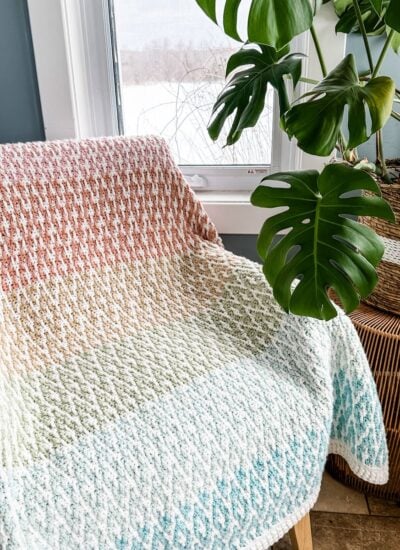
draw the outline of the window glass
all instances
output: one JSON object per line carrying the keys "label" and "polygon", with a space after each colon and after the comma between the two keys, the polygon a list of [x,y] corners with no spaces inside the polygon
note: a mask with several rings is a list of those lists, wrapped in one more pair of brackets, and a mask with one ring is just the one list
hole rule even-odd
{"label": "window glass", "polygon": [[208,19],[193,0],[114,0],[116,37],[120,67],[123,124],[127,135],[155,134],[163,136],[168,142],[178,162],[182,165],[234,165],[271,164],[273,93],[269,90],[264,114],[256,128],[244,132],[239,143],[232,147],[224,147],[224,134],[218,142],[213,143],[207,132],[207,126],[216,97],[223,87],[226,62],[229,56],[240,47],[240,43],[228,39],[221,30]]}

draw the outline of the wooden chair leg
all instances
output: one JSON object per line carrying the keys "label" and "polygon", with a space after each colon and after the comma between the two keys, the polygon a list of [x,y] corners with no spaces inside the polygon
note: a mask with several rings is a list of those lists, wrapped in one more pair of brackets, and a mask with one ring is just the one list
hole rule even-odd
{"label": "wooden chair leg", "polygon": [[312,535],[311,528],[310,515],[308,514],[300,520],[290,531],[290,537],[293,549],[294,550],[313,550]]}

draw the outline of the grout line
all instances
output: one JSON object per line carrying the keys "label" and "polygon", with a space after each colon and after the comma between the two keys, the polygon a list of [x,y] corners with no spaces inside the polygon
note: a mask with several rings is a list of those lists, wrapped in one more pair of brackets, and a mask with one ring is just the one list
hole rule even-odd
{"label": "grout line", "polygon": [[[367,513],[357,512],[348,512],[328,511],[314,510],[310,510],[310,514],[332,514],[341,515],[360,516],[369,517],[370,515],[373,517],[379,517],[377,516],[373,515],[368,512],[368,515]],[[383,517],[391,517],[393,516],[380,516]],[[369,508],[368,506],[368,510],[369,512]],[[392,517],[396,517],[397,516],[395,516]]]}
{"label": "grout line", "polygon": [[368,497],[365,493],[364,496],[364,497],[366,501],[368,512],[371,517],[372,515],[371,510],[369,502]]}
{"label": "grout line", "polygon": [[[368,517],[382,519],[394,519],[400,521],[400,517],[396,515],[380,514],[376,514],[370,513],[368,514],[356,512],[347,512],[325,511],[318,511],[310,510],[310,515],[328,514],[329,515],[340,515],[351,516]],[[342,527],[338,527],[338,529],[342,529]],[[337,527],[332,526],[333,529]],[[369,507],[368,505],[368,509],[370,509]]]}

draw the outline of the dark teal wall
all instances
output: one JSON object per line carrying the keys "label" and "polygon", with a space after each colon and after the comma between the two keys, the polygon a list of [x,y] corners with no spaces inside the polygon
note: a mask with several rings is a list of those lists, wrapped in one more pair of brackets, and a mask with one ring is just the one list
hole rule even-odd
{"label": "dark teal wall", "polygon": [[226,249],[238,255],[247,257],[247,258],[257,262],[261,262],[257,253],[256,247],[257,235],[241,235],[237,234],[235,235],[223,235],[221,236]]}
{"label": "dark teal wall", "polygon": [[0,143],[20,141],[44,140],[44,132],[32,45],[28,12],[26,0],[0,0],[0,72],[1,76],[0,85]]}

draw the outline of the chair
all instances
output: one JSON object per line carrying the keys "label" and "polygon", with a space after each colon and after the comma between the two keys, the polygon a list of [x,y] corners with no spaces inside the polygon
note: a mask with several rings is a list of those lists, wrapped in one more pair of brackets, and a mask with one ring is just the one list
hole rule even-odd
{"label": "chair", "polygon": [[387,451],[380,406],[367,362],[353,327],[342,313],[329,324],[285,314],[276,303],[258,265],[225,251],[214,226],[172,160],[165,141],[155,137],[117,138],[7,145],[0,146],[0,431],[0,546],[5,550],[146,549],[265,549],[292,529],[294,544],[301,550],[311,549],[308,513],[317,498],[328,451],[343,455],[355,473],[373,484],[387,480]]}

